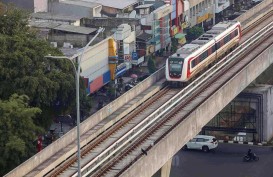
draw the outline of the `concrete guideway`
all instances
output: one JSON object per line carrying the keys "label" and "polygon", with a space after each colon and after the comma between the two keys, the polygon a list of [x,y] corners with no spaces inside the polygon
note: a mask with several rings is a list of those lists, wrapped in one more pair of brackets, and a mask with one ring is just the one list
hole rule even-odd
{"label": "concrete guideway", "polygon": [[[207,77],[208,78],[212,78],[214,80],[209,83],[210,87],[198,96],[192,103],[187,103],[188,107],[183,108],[181,113],[182,114],[178,113],[175,114],[179,116],[175,118],[181,119],[181,117],[185,117],[185,115],[190,114],[196,107],[204,102],[215,92],[218,92],[214,89],[218,89],[220,87],[224,87],[224,84],[228,81],[226,80],[235,76],[232,76],[236,74],[241,70],[237,70],[242,68],[238,66],[242,66],[245,67],[248,62],[252,60],[253,56],[248,59],[244,60],[238,60],[234,59],[236,58],[241,54],[245,55],[245,54],[249,52],[249,49],[253,49],[253,44],[255,44],[256,40],[260,39],[260,36],[265,36],[264,33],[267,33],[272,30],[272,25],[271,28],[265,28],[259,33],[241,46],[236,49],[233,53],[224,59],[216,65],[201,76],[202,79],[203,75],[206,80],[203,82],[207,82]],[[133,148],[136,147],[136,149],[129,149],[125,151],[129,152],[131,153],[126,154],[126,156],[122,158],[122,160],[117,162],[117,166],[110,166],[108,170],[103,169],[111,174],[107,175],[114,176],[113,174],[117,172],[113,172],[119,169],[122,171],[121,165],[118,164],[126,164],[126,160],[128,165],[127,164],[126,168],[128,167],[129,168],[127,172],[135,168],[135,164],[129,167],[130,163],[131,162],[126,159],[131,159],[132,162],[135,162],[134,157],[137,153],[139,148],[143,146],[145,150],[146,148],[152,142],[158,142],[158,138],[154,137],[154,133],[153,133],[149,135],[153,137],[151,140],[150,138],[147,143],[144,141],[138,142],[138,144],[134,143]],[[166,150],[164,151],[158,151],[155,155],[154,153],[156,159],[154,159],[153,163],[147,159],[142,161],[141,166],[133,173],[128,174],[124,171],[124,175],[132,176],[136,176],[140,175],[137,172],[141,171],[143,176],[147,176],[152,175],[152,173],[147,175],[145,171],[150,171],[154,165],[163,159],[165,158],[160,158],[165,155]],[[195,136],[195,131],[196,129],[197,133],[200,131],[203,125],[202,125],[205,121],[209,121],[212,117],[209,117],[209,116],[204,118],[204,120],[200,119],[199,123],[195,123],[195,119],[192,123],[190,119],[190,122],[188,126],[193,127],[192,131],[187,129],[187,131],[183,131],[181,130],[178,135],[176,133],[176,135],[172,140],[181,138],[177,136],[182,134],[188,136]],[[223,75],[223,73],[221,73],[223,77],[215,82],[213,75],[214,76],[219,74],[213,73],[220,69],[220,65],[223,66],[227,66],[231,67],[227,73]],[[171,143],[180,143],[181,142],[171,141],[167,141],[170,140],[164,137],[162,141],[166,140],[166,141],[171,142],[173,142],[168,144],[164,147],[168,147],[172,149],[177,147],[174,145]],[[201,81],[199,78],[196,80],[200,80],[192,83],[189,86],[191,91],[196,90],[192,87],[199,87],[198,84],[202,82]],[[224,106],[226,100],[223,100],[224,104],[222,103],[217,104],[218,108],[222,106],[221,110]],[[176,125],[180,125],[175,123],[176,121],[172,123],[170,122],[165,125],[167,126]],[[164,133],[165,129],[164,131],[162,127],[156,128],[156,130],[159,130]],[[154,112],[157,115],[159,115],[161,108]],[[256,54],[258,54],[262,51],[253,51],[257,53],[253,55],[255,59]],[[229,99],[233,99],[234,94],[233,96],[234,90],[231,94],[231,98],[230,96]],[[146,156],[136,156],[138,157],[136,159],[142,158],[146,158]],[[194,128],[193,129],[194,126],[199,124],[198,128]],[[174,129],[175,130],[172,126],[170,130],[170,126],[167,131]],[[147,156],[150,156],[150,150],[145,154],[149,154]],[[174,98],[173,98],[169,101],[174,102],[175,102]],[[215,104],[212,100],[209,105]],[[240,65],[233,66],[233,63],[239,64]],[[185,93],[185,95],[190,95],[193,93]],[[186,88],[180,92],[184,93],[185,92],[183,91],[188,89]],[[212,110],[207,108],[204,112],[205,114],[207,110]],[[117,158],[121,160],[121,156]],[[233,88],[236,88],[234,83]],[[221,99],[225,98],[222,95]],[[165,107],[164,110],[169,108]],[[240,90],[243,87],[239,87]],[[179,96],[181,93],[175,96]],[[185,122],[181,123],[180,122],[178,123],[182,124]],[[248,48],[251,46],[250,45],[251,45],[252,48]],[[238,80],[236,84],[238,85]],[[262,47],[265,47],[260,44]],[[261,71],[263,70],[259,70],[257,71]],[[238,91],[238,89],[234,91]],[[183,146],[179,146],[181,147],[179,149]],[[272,24],[268,25],[269,26]],[[242,58],[237,58],[240,59]],[[210,106],[205,106],[208,107]],[[184,142],[185,143],[188,141]]]}
{"label": "concrete guideway", "polygon": [[[238,72],[235,70],[227,74],[236,74],[232,79],[227,82],[218,90],[214,93],[195,110],[181,123],[175,128],[167,135],[157,144],[151,149],[147,152],[148,154],[147,156],[143,156],[121,176],[126,177],[134,177],[137,172],[142,171],[141,176],[146,177],[152,176],[154,173],[179,151],[181,147],[199,132],[200,132],[203,126],[220,111],[227,104],[269,66],[273,63],[273,46],[272,44],[273,38],[270,38],[271,41],[266,42],[262,44],[246,57],[250,58],[258,55],[255,60],[248,64],[242,71]],[[209,90],[203,93],[198,99],[205,97],[209,94]],[[258,50],[262,50],[266,45],[271,44],[271,46],[261,53],[262,52]],[[216,82],[214,86],[210,86],[213,88],[221,82],[226,81],[222,79]],[[195,101],[188,107],[195,107],[197,103]],[[223,76],[224,79],[228,76]],[[186,112],[189,109],[185,109]],[[239,67],[235,67],[235,69]]]}

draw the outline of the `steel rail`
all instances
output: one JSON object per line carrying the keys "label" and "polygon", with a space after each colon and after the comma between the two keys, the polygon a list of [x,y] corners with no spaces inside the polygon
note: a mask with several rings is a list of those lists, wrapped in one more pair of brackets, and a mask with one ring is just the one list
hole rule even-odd
{"label": "steel rail", "polygon": [[[139,114],[149,106],[147,105],[150,105],[157,101],[161,96],[167,93],[167,92],[171,89],[167,87],[163,87],[156,95],[153,96],[142,104],[135,110],[127,115],[127,116],[123,118],[112,126],[113,127],[108,128],[105,132],[95,139],[88,143],[90,145],[85,146],[85,148],[83,148],[81,156],[83,157],[84,156],[90,152],[93,149],[100,143],[104,141],[114,133],[126,124],[128,123]],[[50,176],[52,177],[57,176],[67,169],[67,168],[75,163],[77,159],[76,156],[74,156],[68,160],[67,161],[65,164],[59,166],[55,169],[46,175],[46,176]],[[86,163],[82,165],[84,166],[87,164]]]}

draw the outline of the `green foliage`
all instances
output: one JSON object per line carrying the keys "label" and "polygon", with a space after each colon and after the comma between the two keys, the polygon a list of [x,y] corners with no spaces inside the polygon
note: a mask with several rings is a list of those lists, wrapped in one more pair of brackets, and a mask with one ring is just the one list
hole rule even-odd
{"label": "green foliage", "polygon": [[[0,143],[0,169],[5,169],[5,173],[24,161],[36,152],[33,142],[36,138],[36,134],[42,131],[41,127],[47,130],[53,120],[53,116],[60,114],[76,113],[75,99],[76,95],[75,80],[75,71],[70,61],[63,59],[47,59],[43,57],[49,54],[54,55],[63,55],[59,50],[50,46],[47,42],[36,37],[35,31],[28,27],[28,14],[17,9],[9,9],[5,16],[0,16],[0,96],[0,132],[1,136]],[[82,114],[88,113],[91,101],[86,95],[83,81],[81,78],[80,90],[81,110]],[[40,108],[31,108],[28,106]],[[38,118],[35,117],[39,113]]]}
{"label": "green foliage", "polygon": [[171,41],[171,50],[172,52],[176,52],[178,47],[177,48],[178,44],[178,40],[176,38],[172,38]]}
{"label": "green foliage", "polygon": [[38,108],[29,107],[28,104],[29,98],[25,95],[20,95],[14,94],[6,101],[0,100],[0,153],[0,176],[3,176],[4,174],[20,164],[24,160],[31,156],[35,150],[35,145],[34,147],[33,141],[37,138],[37,134],[40,134],[43,130],[40,126],[35,125],[34,121],[41,112],[42,111]]}
{"label": "green foliage", "polygon": [[196,39],[204,33],[204,31],[202,27],[195,26],[193,27],[187,31],[187,36],[186,34],[187,41],[191,41]]}
{"label": "green foliage", "polygon": [[[74,69],[70,62],[64,59],[46,59],[43,57],[49,54],[54,55],[63,55],[58,49],[52,47],[45,41],[37,38],[34,30],[30,29],[27,24],[28,14],[17,9],[9,11],[5,16],[0,16],[0,86],[0,99],[8,99],[13,93],[24,94],[30,98],[30,105],[41,108],[43,110],[38,123],[44,127],[48,127],[52,121],[53,116],[64,112],[71,109],[72,104],[75,102],[75,84]],[[81,91],[85,94],[85,90],[81,88]]]}
{"label": "green foliage", "polygon": [[148,69],[150,74],[154,73],[156,70],[155,60],[154,57],[150,57],[148,60]]}

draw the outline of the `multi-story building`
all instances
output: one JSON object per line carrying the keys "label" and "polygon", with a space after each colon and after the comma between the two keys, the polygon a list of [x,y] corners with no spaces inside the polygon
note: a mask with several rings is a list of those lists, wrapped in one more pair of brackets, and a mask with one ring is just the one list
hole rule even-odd
{"label": "multi-story building", "polygon": [[169,23],[170,25],[170,19],[169,17],[172,12],[172,6],[168,4],[166,4],[158,8],[153,11],[142,20],[142,26],[143,24],[146,28],[145,32],[149,34],[152,34],[151,44],[154,45],[154,51],[156,52],[160,50],[160,49],[164,49],[166,47],[171,43],[170,32],[170,28]]}
{"label": "multi-story building", "polygon": [[186,23],[186,26],[184,27],[192,27],[196,25],[199,25],[206,28],[207,27],[213,24],[214,13],[215,9],[213,0],[189,0],[191,1],[184,0],[184,4],[185,6],[184,11],[185,9],[184,15],[184,19]]}

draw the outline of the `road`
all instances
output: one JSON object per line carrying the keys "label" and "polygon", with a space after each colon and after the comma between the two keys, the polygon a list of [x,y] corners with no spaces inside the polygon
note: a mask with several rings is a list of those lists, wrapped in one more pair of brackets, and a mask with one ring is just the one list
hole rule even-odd
{"label": "road", "polygon": [[[266,147],[246,145],[220,143],[218,147],[214,152],[204,153],[200,151],[188,150],[190,151],[180,151],[175,155],[173,159],[171,173],[171,177],[273,177],[273,147]],[[243,162],[243,156],[250,147],[261,159],[257,162]]]}

